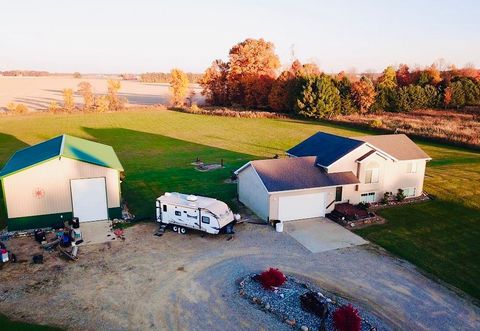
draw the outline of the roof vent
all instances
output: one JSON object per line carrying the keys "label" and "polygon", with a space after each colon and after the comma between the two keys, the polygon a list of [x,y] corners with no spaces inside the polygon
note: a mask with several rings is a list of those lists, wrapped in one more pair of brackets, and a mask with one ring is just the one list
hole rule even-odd
{"label": "roof vent", "polygon": [[173,195],[169,192],[165,192],[165,194],[163,195],[168,196],[166,197]]}
{"label": "roof vent", "polygon": [[188,195],[186,199],[191,202],[197,201],[198,197],[197,199],[197,196],[193,195]]}

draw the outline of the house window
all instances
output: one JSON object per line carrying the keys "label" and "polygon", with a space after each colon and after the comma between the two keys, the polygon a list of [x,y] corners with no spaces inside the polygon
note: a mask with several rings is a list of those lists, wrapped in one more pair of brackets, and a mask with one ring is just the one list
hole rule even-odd
{"label": "house window", "polygon": [[367,192],[369,193],[365,193],[361,194],[360,202],[367,203],[371,203],[376,201],[376,196],[375,192]]}
{"label": "house window", "polygon": [[202,216],[202,223],[209,224],[210,224],[210,218],[206,216]]}
{"label": "house window", "polygon": [[163,205],[163,212],[167,212],[167,205]]}
{"label": "house window", "polygon": [[365,175],[365,183],[378,183],[379,179],[379,169],[377,168],[373,168],[371,169],[367,169]]}
{"label": "house window", "polygon": [[343,187],[339,186],[340,187],[336,187],[336,190],[335,201],[342,201],[342,195]]}
{"label": "house window", "polygon": [[181,216],[181,212],[179,211],[175,211],[175,215],[177,216]]}
{"label": "house window", "polygon": [[405,197],[414,197],[416,194],[416,188],[414,187],[409,187],[408,188],[404,188],[402,189],[403,191],[403,195],[404,193]]}
{"label": "house window", "polygon": [[417,173],[417,163],[415,162],[409,162],[411,163],[407,163],[407,173]]}

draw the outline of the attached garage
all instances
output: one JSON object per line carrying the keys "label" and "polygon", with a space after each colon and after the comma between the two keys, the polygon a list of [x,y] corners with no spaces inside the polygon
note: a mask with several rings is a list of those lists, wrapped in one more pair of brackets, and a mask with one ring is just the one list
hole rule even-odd
{"label": "attached garage", "polygon": [[309,218],[322,217],[334,206],[334,202],[339,198],[337,192],[341,192],[343,186],[358,184],[358,178],[351,172],[327,173],[315,164],[315,157],[300,157],[292,158],[251,161],[236,171],[238,178],[238,196],[239,200],[261,218],[267,221],[271,220],[290,221]]}
{"label": "attached garage", "polygon": [[278,200],[278,219],[285,221],[318,217],[324,217],[326,208],[326,197],[329,192],[322,192],[318,193],[313,193],[289,196],[281,196]]}
{"label": "attached garage", "polygon": [[7,217],[7,223],[9,231],[55,226],[59,226],[73,217],[78,217],[81,222],[87,222],[117,218],[121,216],[120,203],[121,199],[120,178],[123,168],[112,147],[72,136],[63,135],[18,151],[14,154],[0,172],[4,200]]}

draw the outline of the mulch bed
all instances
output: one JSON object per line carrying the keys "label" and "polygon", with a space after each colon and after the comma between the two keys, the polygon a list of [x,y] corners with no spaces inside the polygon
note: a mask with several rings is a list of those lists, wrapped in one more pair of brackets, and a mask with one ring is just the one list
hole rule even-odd
{"label": "mulch bed", "polygon": [[[334,330],[332,314],[339,307],[351,303],[340,297],[301,282],[290,276],[287,277],[287,281],[280,287],[274,290],[266,290],[255,278],[257,274],[251,274],[240,281],[240,295],[248,299],[260,309],[275,316],[295,329],[302,330],[319,330],[322,320],[316,315],[304,310],[301,305],[300,296],[311,291],[320,292],[325,299],[328,305],[328,314],[325,321],[326,330]],[[374,315],[358,306],[354,305],[358,310],[362,319],[362,331],[383,330],[391,330],[384,322]]]}

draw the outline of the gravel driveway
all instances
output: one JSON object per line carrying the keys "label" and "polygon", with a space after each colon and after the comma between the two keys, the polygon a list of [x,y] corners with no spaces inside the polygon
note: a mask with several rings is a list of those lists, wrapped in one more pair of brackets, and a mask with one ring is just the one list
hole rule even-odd
{"label": "gravel driveway", "polygon": [[[59,259],[55,253],[47,256],[44,265],[32,265],[28,263],[8,264],[0,273],[0,311],[14,318],[57,325],[77,330],[292,330],[275,318],[257,309],[238,294],[237,280],[252,272],[257,272],[270,266],[278,267],[287,273],[349,298],[387,321],[393,328],[416,330],[469,330],[480,329],[480,309],[451,291],[425,277],[409,264],[393,258],[371,245],[366,245],[312,254],[287,234],[274,232],[268,225],[239,224],[235,237],[228,242],[225,236],[202,236],[192,233],[184,236],[169,232],[161,237],[152,236],[157,226],[145,223],[126,229],[126,241],[82,247],[79,262],[67,263]],[[34,242],[31,238],[10,240],[7,244],[18,251]]]}

